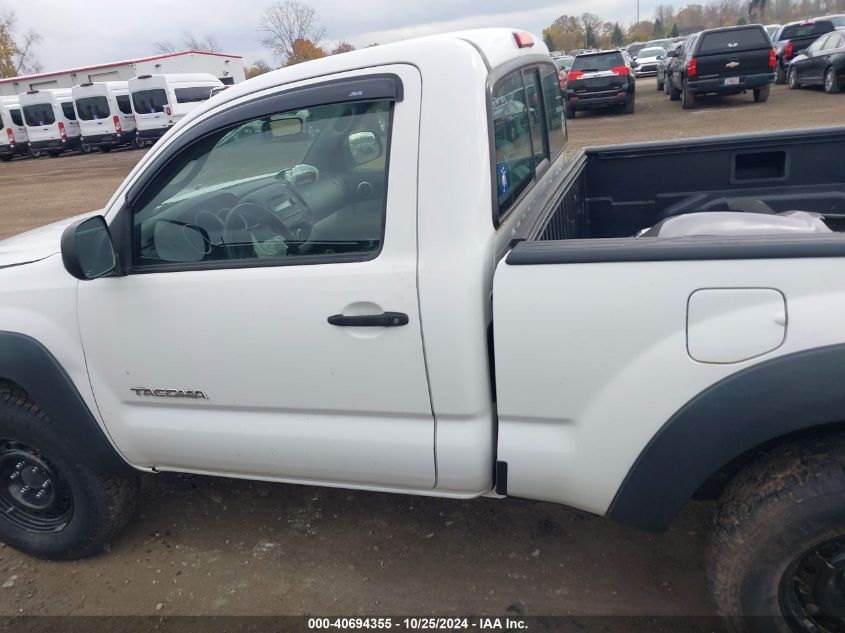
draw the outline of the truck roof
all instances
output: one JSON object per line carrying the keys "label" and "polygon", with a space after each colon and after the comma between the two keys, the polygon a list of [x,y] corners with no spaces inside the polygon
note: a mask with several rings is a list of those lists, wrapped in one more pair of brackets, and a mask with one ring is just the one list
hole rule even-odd
{"label": "truck roof", "polygon": [[[230,87],[210,100],[188,116],[192,118],[199,116],[210,107],[276,86],[364,68],[394,64],[411,64],[419,67],[428,66],[437,72],[460,72],[448,55],[448,51],[473,47],[490,70],[510,61],[522,57],[541,55],[549,56],[549,50],[541,38],[519,29],[497,28],[459,31],[417,38],[367,48],[278,69]],[[517,44],[516,34],[529,37],[531,44],[521,47]]]}

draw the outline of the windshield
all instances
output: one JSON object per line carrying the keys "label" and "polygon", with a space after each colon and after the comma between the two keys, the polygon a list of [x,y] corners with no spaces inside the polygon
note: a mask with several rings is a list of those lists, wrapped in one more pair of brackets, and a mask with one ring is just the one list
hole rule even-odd
{"label": "windshield", "polygon": [[770,37],[774,37],[775,34],[780,27],[777,25],[766,26],[765,29]]}
{"label": "windshield", "polygon": [[168,102],[166,93],[164,89],[153,89],[132,92],[132,98],[134,109],[138,114],[143,114],[160,113],[164,111],[164,107]]}
{"label": "windshield", "polygon": [[47,103],[22,106],[27,126],[34,127],[55,124],[55,115],[51,104]]}
{"label": "windshield", "polygon": [[79,119],[86,121],[96,120],[108,118],[110,114],[108,102],[106,96],[95,96],[76,100],[76,108],[78,113]]}
{"label": "windshield", "polygon": [[735,29],[724,31],[704,32],[698,53],[703,54],[715,52],[742,50],[761,48],[771,48],[771,41],[763,29],[757,26],[747,28]]}
{"label": "windshield", "polygon": [[637,58],[649,58],[656,57],[664,55],[665,51],[663,48],[658,48],[647,48],[640,51]]}
{"label": "windshield", "polygon": [[594,72],[609,71],[616,67],[624,66],[625,62],[620,52],[610,52],[608,53],[580,56],[575,59],[572,68],[573,71]]}

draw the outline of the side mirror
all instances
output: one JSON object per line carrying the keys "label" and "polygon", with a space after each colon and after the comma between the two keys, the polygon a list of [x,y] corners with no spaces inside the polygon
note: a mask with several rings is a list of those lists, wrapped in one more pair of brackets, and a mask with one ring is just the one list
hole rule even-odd
{"label": "side mirror", "polygon": [[361,131],[349,135],[347,139],[347,146],[354,166],[363,165],[379,158],[383,152],[383,148],[379,137],[375,132],[369,131]]}
{"label": "side mirror", "polygon": [[62,258],[65,268],[71,275],[80,280],[89,280],[98,278],[108,274],[116,269],[116,258],[113,245],[105,219],[101,216],[96,216],[75,222],[66,228],[61,239],[61,248]]}

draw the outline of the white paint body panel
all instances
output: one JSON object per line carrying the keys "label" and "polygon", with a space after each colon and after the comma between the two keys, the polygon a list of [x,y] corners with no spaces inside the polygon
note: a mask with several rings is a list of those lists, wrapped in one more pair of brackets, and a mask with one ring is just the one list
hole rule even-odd
{"label": "white paint body panel", "polygon": [[135,100],[132,98],[132,107],[137,127],[140,131],[157,130],[172,126],[191,112],[202,106],[204,102],[178,103],[176,96],[175,89],[179,88],[202,87],[214,88],[223,86],[222,82],[212,75],[203,73],[187,73],[185,74],[163,74],[143,75],[129,79],[127,83],[130,95],[139,91],[154,90],[159,89],[164,90],[167,96],[167,103],[170,113],[164,112],[155,113],[139,111],[136,107]]}
{"label": "white paint body panel", "polygon": [[[116,128],[113,117],[118,116],[122,132],[133,132],[136,128],[135,117],[131,112],[127,114],[121,111],[117,102],[117,96],[124,96],[129,97],[128,82],[111,81],[82,85],[77,85],[72,88],[72,94],[82,137],[116,133]],[[102,96],[106,98],[109,109],[109,115],[103,119],[85,120],[79,116],[79,108],[76,103],[81,99]]]}
{"label": "white paint body panel", "polygon": [[11,110],[16,110],[20,111],[20,104],[18,98],[0,98],[0,120],[2,120],[3,128],[0,132],[0,145],[9,145],[10,140],[8,136],[7,129],[11,129],[13,133],[15,143],[24,143],[28,142],[28,137],[25,125],[17,125],[12,118],[11,114]]}
{"label": "white paint body panel", "polygon": [[[514,266],[501,262],[496,270],[494,299],[496,366],[499,420],[498,459],[508,462],[508,494],[564,503],[603,515],[636,459],[664,423],[695,395],[727,376],[759,362],[798,351],[845,342],[845,325],[839,317],[845,309],[845,290],[831,282],[839,274],[829,259],[781,260],[687,261]],[[747,289],[757,287],[777,289],[789,305],[789,334],[781,346],[751,360],[729,364],[699,363],[688,356],[686,336],[687,306],[690,295],[704,287]],[[719,317],[734,322],[733,305],[724,303]],[[759,318],[774,318],[771,302]],[[744,342],[731,337],[741,357]]]}
{"label": "white paint body panel", "polygon": [[761,288],[699,289],[689,297],[687,321],[687,344],[690,357],[694,360],[706,363],[737,363],[771,352],[782,344],[787,334],[787,305],[784,297],[778,290]]}
{"label": "white paint body panel", "polygon": [[32,93],[25,93],[18,96],[22,108],[28,105],[40,105],[52,109],[56,121],[50,124],[31,126],[24,116],[24,121],[30,143],[34,142],[60,139],[61,135],[59,127],[60,122],[64,125],[67,138],[80,137],[80,129],[77,121],[66,117],[61,106],[62,102],[72,104],[73,100],[70,89],[60,89],[56,90],[43,90]]}

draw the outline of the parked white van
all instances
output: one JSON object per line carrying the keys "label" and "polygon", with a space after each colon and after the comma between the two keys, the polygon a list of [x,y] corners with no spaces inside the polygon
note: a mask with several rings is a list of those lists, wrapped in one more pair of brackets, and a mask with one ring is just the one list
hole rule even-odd
{"label": "parked white van", "polygon": [[52,156],[57,156],[63,151],[80,148],[80,130],[73,104],[71,89],[54,89],[50,90],[32,90],[19,95],[20,102],[31,149],[35,151],[46,151]]}
{"label": "parked white van", "polygon": [[157,140],[171,127],[186,114],[208,99],[213,89],[223,87],[222,82],[210,74],[204,73],[194,74],[165,74],[143,75],[129,79],[128,84],[134,113],[136,118],[138,139],[144,142]]}
{"label": "parked white van", "polygon": [[136,123],[132,111],[127,82],[112,82],[84,83],[72,87],[72,94],[78,122],[80,127],[82,144],[92,148],[96,147],[105,153],[118,146],[133,144],[136,142]]}
{"label": "parked white van", "polygon": [[28,136],[24,124],[19,102],[17,97],[0,98],[0,161],[10,161],[15,155],[28,153]]}

